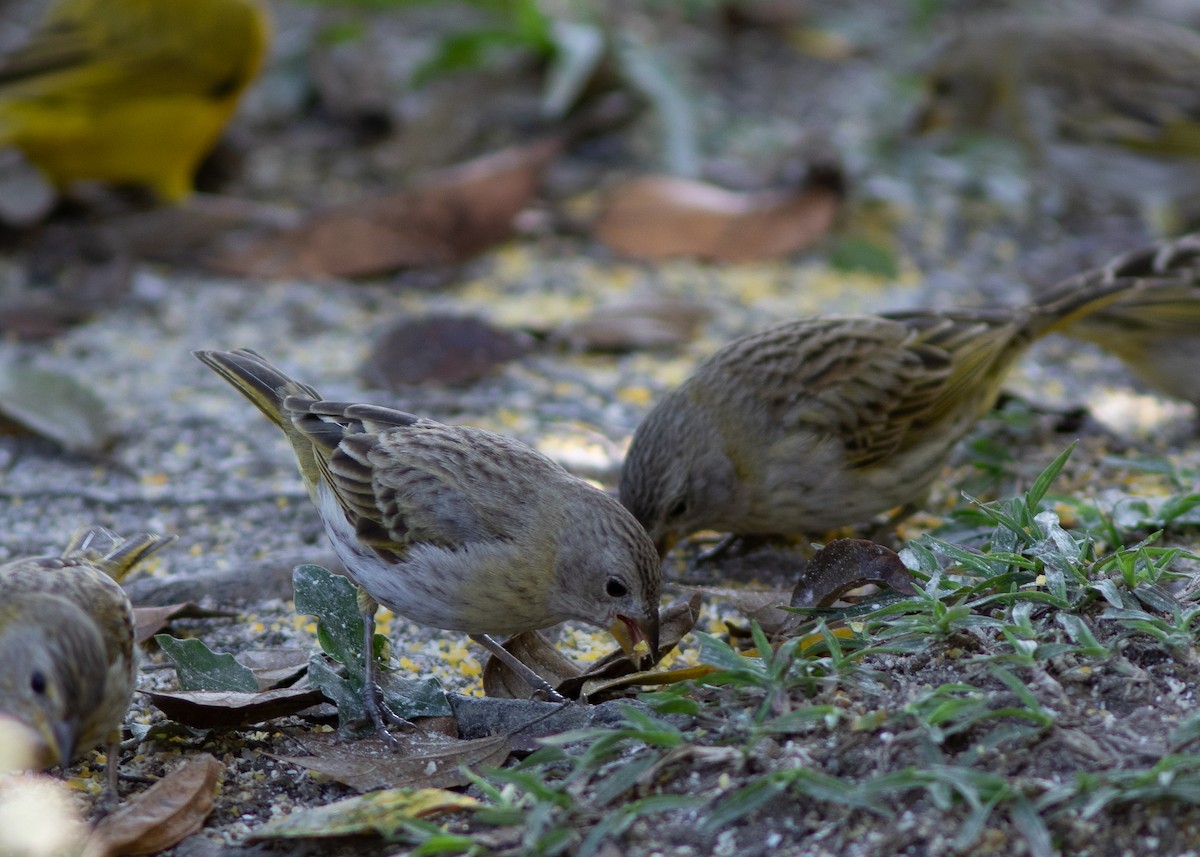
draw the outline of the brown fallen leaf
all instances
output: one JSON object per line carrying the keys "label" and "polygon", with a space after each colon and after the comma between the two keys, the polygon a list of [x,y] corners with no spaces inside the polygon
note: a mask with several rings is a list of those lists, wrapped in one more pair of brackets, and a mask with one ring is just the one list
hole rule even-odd
{"label": "brown fallen leaf", "polygon": [[249,650],[234,654],[237,662],[250,669],[258,683],[260,692],[291,684],[307,671],[311,655],[308,650],[296,648],[277,647],[267,649]]}
{"label": "brown fallen leaf", "polygon": [[744,589],[729,587],[701,586],[679,586],[680,589],[712,597],[731,606],[747,618],[757,623],[769,637],[777,634],[786,626],[793,625],[797,615],[783,608],[791,605],[791,600],[794,590],[782,589]]}
{"label": "brown fallen leaf", "polygon": [[518,214],[530,203],[539,186],[543,172],[562,150],[561,140],[552,138],[500,151],[442,171],[416,189],[374,197],[316,211],[295,228],[253,240],[238,249],[213,255],[208,266],[222,273],[255,277],[357,277],[383,273],[405,267],[455,264],[468,259],[507,237]]}
{"label": "brown fallen leaf", "polygon": [[174,721],[198,728],[228,729],[240,727],[294,714],[326,701],[325,696],[316,688],[281,688],[258,693],[250,693],[227,691],[145,692],[149,700],[167,716]]}
{"label": "brown fallen leaf", "polygon": [[746,262],[783,258],[812,246],[830,231],[842,199],[841,189],[823,181],[795,190],[744,192],[729,191],[704,182],[664,176],[649,176],[631,180],[613,188],[593,228],[598,239],[617,252],[638,259],[655,261],[682,255],[711,261]]}
{"label": "brown fallen leaf", "polygon": [[827,608],[848,591],[869,584],[883,585],[905,594],[915,593],[911,574],[895,552],[882,545],[863,539],[838,539],[828,543],[809,560],[802,579],[796,586],[790,603],[790,607],[813,608]]}
{"label": "brown fallen leaf", "polygon": [[360,378],[364,383],[390,389],[429,382],[445,384],[467,384],[486,376],[502,365],[525,354],[532,345],[532,338],[525,334],[496,327],[478,318],[446,315],[433,315],[415,319],[403,319],[393,324],[380,336],[360,370]]}
{"label": "brown fallen leaf", "polygon": [[[565,656],[537,631],[516,635],[504,644],[508,650],[553,685],[558,692],[568,699],[580,699],[586,682],[614,680],[637,671],[623,651],[616,649],[593,663],[585,669]],[[700,597],[697,593],[689,601],[672,603],[661,611],[659,649],[655,659],[656,663],[677,646],[681,639],[692,630],[699,615]],[[504,663],[490,656],[484,667],[483,684],[487,697],[503,699],[529,699],[533,691],[522,679],[514,674]],[[653,670],[637,674],[643,676],[655,675]]]}
{"label": "brown fallen leaf", "polygon": [[146,790],[135,795],[98,823],[87,843],[85,857],[121,857],[125,855],[151,855],[169,848],[200,829],[213,807],[217,788],[224,767],[210,754],[201,754],[189,759]]}
{"label": "brown fallen leaf", "polygon": [[[582,675],[583,669],[565,656],[538,631],[530,631],[515,635],[503,644],[504,648],[558,689],[567,680]],[[534,690],[504,663],[493,656],[489,656],[483,670],[482,681],[485,693],[489,697],[507,699],[530,699]]]}
{"label": "brown fallen leaf", "polygon": [[310,734],[288,733],[310,754],[306,756],[276,755],[272,757],[322,774],[360,792],[399,787],[450,788],[468,785],[471,779],[463,773],[462,767],[501,766],[511,753],[511,741],[507,735],[465,740],[421,733],[394,732],[399,748],[389,747],[377,740],[348,741],[334,732]]}
{"label": "brown fallen leaf", "polygon": [[692,301],[662,298],[624,301],[598,307],[586,318],[560,326],[549,335],[550,341],[563,344],[574,351],[596,351],[608,353],[618,353],[642,350],[676,348],[694,339],[700,325],[710,317],[708,309]]}
{"label": "brown fallen leaf", "polygon": [[201,607],[193,602],[183,602],[169,605],[142,607],[134,607],[135,637],[137,643],[145,642],[168,626],[171,620],[179,618],[223,618],[236,617],[238,613],[227,611],[215,610]]}

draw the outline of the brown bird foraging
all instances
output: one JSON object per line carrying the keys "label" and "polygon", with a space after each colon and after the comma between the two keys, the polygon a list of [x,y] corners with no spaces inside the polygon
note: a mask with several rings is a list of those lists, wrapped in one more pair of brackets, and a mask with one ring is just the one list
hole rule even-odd
{"label": "brown bird foraging", "polygon": [[100,526],[79,530],[61,555],[21,558],[0,565],[0,710],[28,726],[38,743],[35,754],[42,765],[66,764],[104,741],[108,743],[108,800],[116,800],[119,733],[135,686],[136,661],[132,607],[118,581],[137,564],[175,539],[144,533],[126,540]]}
{"label": "brown bird foraging", "polygon": [[745,536],[815,533],[858,522],[922,498],[961,438],[994,403],[1003,380],[1016,359],[1040,336],[1141,286],[1137,280],[1105,280],[1065,289],[1028,308],[944,312],[918,311],[876,316],[811,317],[780,324],[732,341],[704,361],[684,383],[665,395],[636,430],[622,470],[620,497],[665,555],[676,540],[703,528]]}
{"label": "brown bird foraging", "polygon": [[972,21],[938,48],[926,68],[927,94],[916,122],[918,130],[991,131],[1017,138],[1036,152],[1053,139],[1070,139],[1085,143],[1106,143],[1159,155],[1200,156],[1200,35],[1182,26],[1158,20],[1095,15],[1072,16],[984,16]]}
{"label": "brown bird foraging", "polygon": [[1122,359],[1135,376],[1155,390],[1200,406],[1200,234],[1193,234],[1123,254],[1101,268],[1078,275],[1080,285],[1090,280],[1115,280],[1132,277],[1143,278],[1148,285],[1133,294],[1086,315],[1060,331],[1067,336],[1096,344]]}
{"label": "brown bird foraging", "polygon": [[195,355],[232,385],[282,429],[293,448],[302,477],[349,577],[358,586],[365,628],[366,706],[381,737],[387,737],[371,651],[377,603],[419,624],[465,632],[523,676],[532,686],[554,695],[548,684],[491,639],[574,620],[610,629],[632,659],[642,664],[657,655],[661,567],[653,546],[639,524],[613,498],[573,476],[545,456],[512,439],[472,427],[447,425],[383,407],[322,401],[315,390],[292,379],[251,350],[199,351]]}

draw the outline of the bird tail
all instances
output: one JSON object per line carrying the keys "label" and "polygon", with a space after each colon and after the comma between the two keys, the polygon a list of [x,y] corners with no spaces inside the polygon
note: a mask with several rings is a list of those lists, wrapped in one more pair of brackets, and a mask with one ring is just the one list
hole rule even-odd
{"label": "bird tail", "polygon": [[194,351],[194,355],[239,391],[265,415],[291,437],[293,429],[283,404],[287,397],[296,396],[311,399],[320,399],[319,394],[312,388],[288,376],[260,355],[249,349],[237,349],[232,351]]}
{"label": "bird tail", "polygon": [[315,389],[288,376],[260,355],[249,349],[236,349],[232,351],[194,351],[194,355],[228,382],[282,430],[291,444],[301,473],[311,494],[320,479],[320,468],[312,441],[293,421],[294,411],[285,404],[289,398],[308,401],[317,400],[321,398]]}
{"label": "bird tail", "polygon": [[1192,317],[1197,315],[1196,308],[1200,308],[1200,232],[1171,241],[1157,243],[1117,256],[1101,267],[1086,271],[1061,281],[1046,291],[1035,304],[1032,332],[1035,337],[1064,329],[1093,314],[1109,308],[1120,315],[1122,307],[1128,305],[1132,313],[1135,307],[1167,307],[1167,312],[1178,316],[1179,306],[1193,306]]}
{"label": "bird tail", "polygon": [[91,526],[77,530],[64,550],[63,557],[82,556],[104,571],[119,584],[137,564],[176,540],[175,535],[165,536],[142,532],[127,539],[102,526]]}

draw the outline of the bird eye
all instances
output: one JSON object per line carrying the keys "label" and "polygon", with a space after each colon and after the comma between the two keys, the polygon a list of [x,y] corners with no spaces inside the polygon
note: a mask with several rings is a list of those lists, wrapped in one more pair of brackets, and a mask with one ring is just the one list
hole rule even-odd
{"label": "bird eye", "polygon": [[40,695],[44,694],[46,690],[47,684],[45,676],[41,671],[34,671],[31,675],[30,682],[30,686],[34,693]]}
{"label": "bird eye", "polygon": [[624,598],[628,593],[628,587],[617,578],[609,578],[606,584],[605,591],[608,596],[614,598]]}
{"label": "bird eye", "polygon": [[955,88],[953,79],[947,77],[939,77],[932,82],[931,89],[933,96],[941,98],[948,97],[953,94]]}
{"label": "bird eye", "polygon": [[680,518],[688,511],[688,502],[686,497],[680,497],[675,500],[667,510],[667,516],[668,520],[675,520]]}

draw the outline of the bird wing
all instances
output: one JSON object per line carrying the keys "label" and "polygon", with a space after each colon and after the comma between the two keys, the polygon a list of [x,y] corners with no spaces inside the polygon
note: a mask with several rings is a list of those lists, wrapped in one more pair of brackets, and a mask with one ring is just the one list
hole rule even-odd
{"label": "bird wing", "polygon": [[[539,479],[544,480],[556,466],[543,457],[502,437],[465,426],[450,426],[377,406],[310,402],[307,415],[296,420],[297,428],[312,440],[323,477],[333,491],[360,540],[382,554],[402,557],[408,546],[422,542],[452,549],[483,541],[510,539],[524,527],[529,510],[511,501],[512,496],[531,496]],[[290,410],[298,403],[289,397],[286,405]]]}
{"label": "bird wing", "polygon": [[944,392],[954,373],[950,352],[939,344],[927,342],[907,324],[878,318],[860,317],[824,318],[780,325],[739,341],[713,369],[726,378],[718,386],[734,398],[725,408],[765,408],[768,423],[785,428],[789,437],[810,432],[842,440],[846,463],[862,468],[886,458],[909,441],[914,427],[927,423],[930,410]]}

